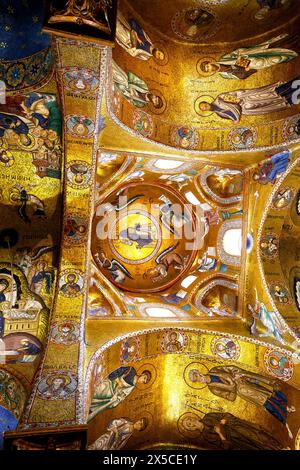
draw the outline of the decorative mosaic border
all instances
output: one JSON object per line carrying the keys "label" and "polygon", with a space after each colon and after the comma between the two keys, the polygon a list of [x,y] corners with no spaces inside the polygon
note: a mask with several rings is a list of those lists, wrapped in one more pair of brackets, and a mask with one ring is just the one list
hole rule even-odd
{"label": "decorative mosaic border", "polygon": [[[84,381],[84,371],[85,349],[85,323],[88,298],[88,288],[86,288],[83,298],[82,306],[82,310],[80,322],[80,333],[79,356],[77,372],[78,372],[78,386],[79,394],[77,395],[76,408],[76,422],[82,424],[81,418],[82,416],[82,410],[84,405],[83,396],[81,390],[83,389]],[[95,122],[98,123],[100,118],[100,110],[102,101],[106,67],[107,61],[107,48],[106,48],[93,44],[93,46],[101,50],[100,65],[100,76],[95,117]],[[97,125],[96,123],[94,133],[94,141],[92,153],[92,162],[93,174],[92,179],[95,180],[95,176],[97,163],[98,143],[99,134]],[[91,261],[89,256],[91,249],[91,238],[89,235],[86,250],[85,272],[88,273],[89,271]],[[94,188],[90,192],[90,216],[88,233],[91,233],[92,223],[92,217],[94,205]]]}
{"label": "decorative mosaic border", "polygon": [[[203,329],[179,327],[174,327],[170,326],[168,327],[162,327],[139,330],[121,335],[103,344],[93,355],[90,360],[84,382],[83,393],[84,399],[88,396],[90,380],[93,369],[96,362],[106,350],[115,344],[125,340],[125,339],[137,337],[147,334],[152,333],[168,331],[188,332],[202,334],[206,334],[214,336],[220,336],[232,339],[243,341],[270,349],[270,344],[264,342],[253,338],[244,337],[239,335],[217,331]],[[272,346],[272,350],[281,352],[283,354],[292,359],[299,359],[299,354],[291,352],[277,346]],[[85,405],[82,410],[81,423],[86,423],[87,407],[87,400],[85,400]],[[254,367],[247,364],[248,368],[256,371],[258,370],[265,374],[267,374],[265,370],[259,367]],[[207,358],[216,357],[211,354],[207,354],[199,353],[200,356]],[[147,359],[158,355],[146,356],[143,358]],[[192,354],[189,352],[184,352],[180,354]],[[219,362],[222,359],[218,358]]]}
{"label": "decorative mosaic border", "polygon": [[[37,397],[38,386],[43,376],[47,353],[51,340],[51,335],[48,335],[47,344],[44,351],[44,355],[39,367],[39,370],[35,378],[32,388],[31,393],[22,417],[22,424],[20,427],[24,429],[29,429],[71,425],[80,423],[80,419],[82,412],[82,393],[84,360],[85,344],[84,336],[85,316],[87,304],[88,289],[86,283],[86,275],[84,280],[85,290],[82,297],[80,325],[78,363],[76,365],[77,370],[78,386],[76,392],[75,406],[76,408],[76,415],[73,420],[52,422],[37,422],[27,423],[34,402]],[[92,154],[92,165],[93,177],[95,172],[97,159],[98,129],[95,125],[94,136],[94,142]],[[105,78],[106,56],[106,48],[94,45],[94,47],[102,51],[100,59],[100,76],[102,80]],[[99,88],[99,92],[97,96],[97,103],[95,115],[96,117],[96,122],[98,122],[100,115],[100,107],[102,99],[103,84],[100,80]],[[59,284],[57,283],[50,321],[52,322],[55,317],[55,313],[57,309],[58,296],[59,292]],[[90,265],[90,258],[88,255],[90,248],[90,241],[88,238],[87,245],[85,245],[86,257],[85,261],[84,272],[87,273]],[[64,216],[62,224],[64,228],[65,219],[68,214],[68,209],[66,199],[66,191],[64,191],[63,206],[63,212]],[[88,202],[91,215],[94,199],[94,191],[91,189]],[[61,63],[61,57],[58,49],[56,52],[57,66],[60,70],[64,68]],[[75,41],[76,45],[82,46],[87,45],[91,48],[91,43],[87,44]],[[63,40],[56,40],[57,50],[60,43],[67,43]],[[88,231],[91,231],[92,216],[90,218]],[[59,273],[61,271],[61,267],[63,257],[60,261]],[[65,176],[64,185],[66,189],[67,182]],[[66,150],[66,141],[63,146]],[[51,371],[57,370],[54,367]]]}
{"label": "decorative mosaic border", "polygon": [[271,192],[267,201],[257,233],[256,250],[257,257],[259,268],[260,273],[262,280],[264,288],[275,315],[278,320],[282,325],[287,332],[295,339],[295,344],[300,344],[300,339],[292,329],[288,325],[281,315],[269,291],[269,288],[265,278],[263,262],[262,261],[260,247],[261,238],[263,233],[264,226],[269,210],[272,205],[273,199],[276,193],[285,179],[300,162],[300,157],[297,157],[293,163],[287,168],[286,172],[282,174],[282,175],[274,186]]}
{"label": "decorative mosaic border", "polygon": [[36,85],[42,86],[46,83],[52,73],[53,57],[51,46],[28,57],[12,61],[0,61],[0,79],[5,82],[7,92],[16,92],[20,93],[30,88],[30,92]]}

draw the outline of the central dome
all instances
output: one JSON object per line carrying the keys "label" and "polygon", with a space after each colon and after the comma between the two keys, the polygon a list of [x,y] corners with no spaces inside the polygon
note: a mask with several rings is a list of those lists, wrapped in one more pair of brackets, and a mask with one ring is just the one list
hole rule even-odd
{"label": "central dome", "polygon": [[112,193],[98,205],[93,223],[93,230],[92,253],[95,261],[101,272],[113,283],[125,290],[137,292],[151,292],[163,290],[177,281],[188,269],[192,263],[195,256],[195,252],[193,238],[195,230],[195,224],[194,215],[179,194],[162,185],[140,184],[128,184],[122,189]]}

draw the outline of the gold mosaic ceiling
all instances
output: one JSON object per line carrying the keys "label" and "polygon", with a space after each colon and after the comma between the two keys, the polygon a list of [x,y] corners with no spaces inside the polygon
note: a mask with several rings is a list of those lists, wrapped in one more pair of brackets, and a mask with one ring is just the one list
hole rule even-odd
{"label": "gold mosaic ceiling", "polygon": [[[7,240],[3,245],[1,302],[6,314],[3,345],[10,349],[19,345],[17,314],[30,333],[23,333],[35,343],[31,357],[7,355],[6,370],[27,379],[15,416],[18,420],[29,396],[19,429],[48,428],[54,429],[88,422],[88,443],[96,448],[115,420],[130,429],[124,442],[113,441],[113,448],[152,448],[167,445],[201,448],[225,448],[216,428],[227,422],[228,448],[247,448],[244,440],[232,437],[236,428],[249,437],[249,449],[261,448],[261,440],[267,448],[299,448],[299,343],[298,308],[299,276],[297,244],[299,227],[298,157],[299,105],[289,102],[299,63],[296,25],[298,1],[268,0],[176,2],[123,1],[119,4],[119,21],[140,27],[159,51],[142,54],[119,39],[113,51],[90,43],[60,39],[56,43],[59,91],[54,80],[35,96],[15,96],[3,111],[24,119],[25,108],[28,115],[26,133],[4,128],[2,167],[5,183],[1,198],[7,214],[4,220],[22,236],[13,247],[13,258]],[[64,164],[58,160],[59,134],[54,134],[56,146],[49,144],[52,119],[58,106],[50,95],[60,92],[64,122]],[[197,248],[186,253],[186,239],[177,240],[175,234],[188,221],[199,226]],[[230,402],[217,385],[202,385],[201,374],[230,379],[236,389]],[[15,277],[23,287],[19,303],[10,308],[7,276],[13,260]],[[61,187],[58,170],[65,165],[64,178],[63,237],[60,244],[56,226]],[[224,96],[228,108],[224,112],[201,109],[201,103]],[[268,401],[261,406],[267,383],[268,399],[284,398],[283,415],[278,417]],[[187,219],[179,220],[174,207],[191,204]],[[60,245],[60,266],[52,261],[53,245]],[[231,73],[219,60],[227,54],[232,55]],[[41,137],[43,155],[27,141]],[[215,442],[207,444],[207,434],[201,434],[201,419]],[[197,423],[197,433],[185,428],[187,418]],[[268,88],[258,107],[254,106],[263,86]],[[125,194],[128,206],[124,216],[121,197]],[[236,245],[226,243],[228,233],[235,237]],[[130,428],[144,418],[144,429]],[[22,319],[35,315],[34,326]],[[255,386],[261,390],[251,402]],[[249,386],[241,393],[244,377]],[[103,224],[109,236],[103,239]],[[46,324],[50,330],[46,345]],[[113,220],[111,208],[117,209]],[[37,377],[31,390],[33,374]],[[40,364],[42,346],[45,353]]]}
{"label": "gold mosaic ceiling", "polygon": [[291,121],[299,111],[298,101],[292,96],[299,67],[297,26],[299,7],[298,2],[289,1],[269,2],[273,8],[261,7],[269,3],[256,0],[245,2],[187,2],[181,1],[167,2],[151,1],[151,9],[146,7],[145,2],[129,2],[125,0],[120,2],[117,22],[116,45],[112,53],[112,65],[110,69],[109,101],[108,105],[111,116],[126,129],[145,140],[157,142],[186,151],[241,151],[271,147],[299,137],[290,127]]}
{"label": "gold mosaic ceiling", "polygon": [[[281,26],[294,22],[299,14],[299,5],[297,1],[284,0],[264,2],[257,0],[242,1],[238,0],[174,0],[170,1],[152,0],[150,9],[148,0],[125,0],[139,18],[143,18],[143,22],[167,39],[177,42],[193,43],[198,45],[210,47],[210,45],[219,46],[225,43],[229,43],[261,36],[272,29],[272,34],[283,27]],[[262,3],[273,4],[273,8],[266,8],[262,11]],[[125,2],[121,0],[120,5],[121,11]]]}

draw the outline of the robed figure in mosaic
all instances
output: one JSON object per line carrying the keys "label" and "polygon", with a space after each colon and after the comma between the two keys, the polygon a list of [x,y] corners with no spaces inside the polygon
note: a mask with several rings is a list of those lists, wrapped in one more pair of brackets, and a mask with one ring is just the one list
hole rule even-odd
{"label": "robed figure in mosaic", "polygon": [[134,389],[137,383],[148,383],[151,379],[151,373],[147,370],[143,371],[139,376],[133,367],[120,367],[109,374],[107,378],[101,381],[95,387],[90,409],[89,420],[90,420],[100,412],[115,407],[125,399]]}
{"label": "robed figure in mosaic", "polygon": [[287,428],[290,438],[293,437],[287,423],[288,414],[296,409],[292,406],[288,406],[287,396],[278,389],[278,384],[276,379],[260,375],[240,368],[236,366],[219,366],[211,368],[208,373],[204,374],[195,369],[191,370],[189,376],[191,382],[198,382],[207,384],[208,389],[215,395],[233,402],[239,397],[255,405],[262,407]]}

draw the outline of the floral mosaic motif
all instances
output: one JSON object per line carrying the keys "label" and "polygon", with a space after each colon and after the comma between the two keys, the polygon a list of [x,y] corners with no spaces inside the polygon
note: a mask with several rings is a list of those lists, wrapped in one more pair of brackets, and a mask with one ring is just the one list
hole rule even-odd
{"label": "floral mosaic motif", "polygon": [[267,233],[262,236],[260,241],[259,244],[261,255],[267,258],[273,258],[277,256],[279,247],[279,239],[277,234],[271,233]]}
{"label": "floral mosaic motif", "polygon": [[99,85],[99,81],[94,71],[89,69],[84,69],[76,67],[67,67],[64,72],[63,77],[64,83],[67,90],[71,91],[85,95],[89,95],[94,94]]}
{"label": "floral mosaic motif", "polygon": [[66,216],[64,227],[64,238],[67,243],[73,245],[78,245],[82,243],[86,240],[88,231],[88,221],[86,217],[81,214],[71,213]]}
{"label": "floral mosaic motif", "polygon": [[173,127],[170,132],[170,140],[171,144],[177,147],[183,148],[186,149],[192,149],[196,147],[198,143],[198,139],[199,140],[197,131],[195,129],[186,127],[185,126],[181,126],[179,127]]}
{"label": "floral mosaic motif", "polygon": [[93,121],[89,118],[84,116],[77,116],[73,115],[65,118],[66,120],[66,127],[67,133],[73,136],[83,138],[91,138],[93,134],[94,130],[94,125]]}
{"label": "floral mosaic motif", "polygon": [[68,399],[73,396],[77,388],[77,379],[75,374],[69,371],[65,370],[55,370],[57,371],[50,372],[44,375],[40,381],[37,388],[37,392],[39,397],[46,400],[64,400]]}
{"label": "floral mosaic motif", "polygon": [[143,111],[135,110],[133,114],[133,128],[138,132],[145,137],[149,137],[152,135],[154,127],[152,118],[147,114]]}
{"label": "floral mosaic motif", "polygon": [[52,326],[51,335],[51,340],[57,344],[63,344],[67,345],[74,344],[78,340],[79,336],[79,325],[73,321],[69,320],[68,321],[58,322],[54,322]]}
{"label": "floral mosaic motif", "polygon": [[23,82],[25,76],[25,72],[26,70],[24,64],[20,62],[18,62],[8,67],[6,75],[6,80],[8,84],[9,85],[13,88],[15,88]]}
{"label": "floral mosaic motif", "polygon": [[229,337],[225,337],[221,336],[222,337],[215,337],[212,339],[210,347],[213,354],[218,356],[223,359],[228,360],[236,360],[239,358],[241,350],[240,346],[238,342]]}
{"label": "floral mosaic motif", "polygon": [[70,269],[62,272],[60,277],[59,284],[59,290],[62,295],[66,297],[76,297],[81,294],[84,286],[84,281],[83,274],[80,270]]}
{"label": "floral mosaic motif", "polygon": [[84,189],[89,188],[92,174],[92,166],[84,161],[78,160],[73,160],[68,163],[66,173],[68,183],[72,188],[77,189]]}
{"label": "floral mosaic motif", "polygon": [[231,148],[236,149],[244,149],[251,148],[254,144],[256,140],[257,136],[256,130],[254,128],[240,127],[236,127],[238,128],[235,128],[229,133],[228,138],[228,143]]}
{"label": "floral mosaic motif", "polygon": [[161,342],[161,348],[162,352],[171,353],[177,353],[181,352],[186,349],[188,342],[188,338],[186,334],[181,331],[173,330],[166,332],[163,336]]}
{"label": "floral mosaic motif", "polygon": [[52,67],[52,53],[50,48],[47,48],[28,57],[23,58],[16,61],[1,61],[0,74],[1,79],[5,82],[8,91],[17,89],[20,91],[40,83],[41,79],[44,82],[49,79]]}
{"label": "floral mosaic motif", "polygon": [[280,352],[280,351],[275,350],[271,349],[267,349],[264,355],[264,363],[267,370],[271,375],[279,378],[284,381],[288,381],[292,378],[293,374],[293,370],[294,368],[292,358]]}

